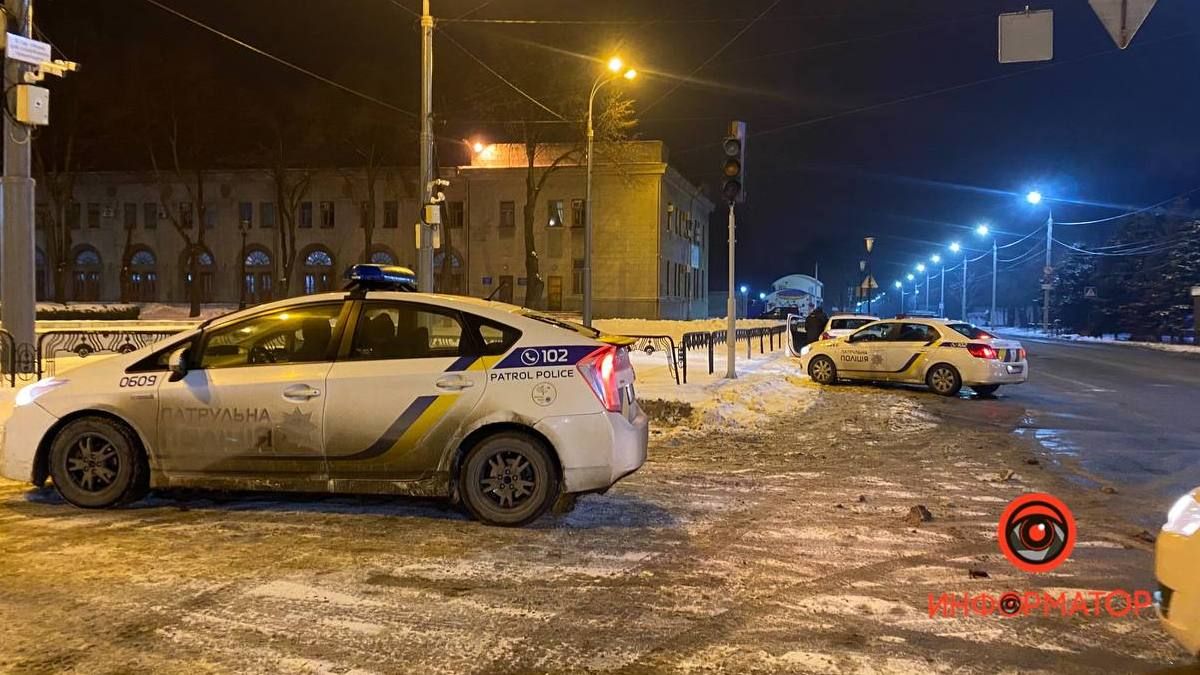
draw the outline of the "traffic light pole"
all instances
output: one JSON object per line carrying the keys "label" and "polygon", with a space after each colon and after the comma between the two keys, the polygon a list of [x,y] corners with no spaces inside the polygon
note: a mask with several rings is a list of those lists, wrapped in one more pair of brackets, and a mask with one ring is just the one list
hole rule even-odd
{"label": "traffic light pole", "polygon": [[[12,336],[17,346],[33,345],[35,337],[35,278],[34,181],[31,175],[31,127],[18,123],[10,113],[4,118],[2,217],[0,224],[0,294],[3,326]],[[5,0],[5,9],[9,18],[9,30],[25,37],[32,37],[32,0]],[[11,58],[6,58],[4,64],[5,97],[10,110],[15,108],[15,86],[20,83],[26,67]]]}
{"label": "traffic light pole", "polygon": [[728,284],[726,341],[727,345],[727,379],[736,379],[736,321],[737,309],[735,275],[735,231],[736,227],[734,205],[732,200],[729,204],[728,221]]}
{"label": "traffic light pole", "polygon": [[420,207],[418,265],[417,273],[418,289],[422,292],[432,292],[434,287],[433,278],[433,235],[431,225],[425,221],[425,206],[432,201],[434,173],[433,161],[432,100],[432,73],[433,69],[432,36],[434,22],[430,12],[429,0],[423,0],[420,22],[422,36],[421,71],[421,113],[419,142],[420,184],[421,203]]}

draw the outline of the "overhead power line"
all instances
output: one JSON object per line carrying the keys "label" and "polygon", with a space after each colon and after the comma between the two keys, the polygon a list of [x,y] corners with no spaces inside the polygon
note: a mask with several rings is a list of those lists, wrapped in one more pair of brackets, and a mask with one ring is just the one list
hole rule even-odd
{"label": "overhead power line", "polygon": [[547,106],[509,80],[469,50],[450,35],[444,30],[439,29],[437,33],[444,37],[457,47],[469,57],[475,61],[482,67],[509,87],[528,100],[537,106],[555,117],[561,121],[567,121],[566,117]]}
{"label": "overhead power line", "polygon": [[242,47],[321,82],[396,112],[412,117],[417,117],[416,113],[401,108],[376,97],[330,79],[270,53],[200,21],[177,10],[161,3],[156,0],[144,0],[147,2],[173,15]]}
{"label": "overhead power line", "polygon": [[1200,187],[1196,187],[1174,196],[1146,207],[1121,214],[1096,220],[1071,222],[1061,222],[1055,221],[1054,225],[1089,225],[1102,223],[1129,217],[1155,209],[1187,196],[1195,192],[1200,191]]}

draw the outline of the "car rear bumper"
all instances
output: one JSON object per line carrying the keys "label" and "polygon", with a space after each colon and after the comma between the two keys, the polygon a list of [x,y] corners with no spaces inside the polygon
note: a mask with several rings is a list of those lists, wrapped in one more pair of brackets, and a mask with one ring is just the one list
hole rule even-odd
{"label": "car rear bumper", "polygon": [[963,385],[969,386],[977,384],[982,385],[1007,385],[1024,383],[1028,378],[1028,365],[1027,361],[1005,362],[994,359],[972,359],[970,366],[962,370]]}
{"label": "car rear bumper", "polygon": [[1200,562],[1200,534],[1189,537],[1161,531],[1156,541],[1155,573],[1160,585],[1157,608],[1164,628],[1192,654],[1200,656],[1200,578],[1195,574]]}
{"label": "car rear bumper", "polygon": [[648,442],[648,418],[639,408],[630,420],[619,413],[603,413],[545,418],[535,425],[535,429],[547,437],[557,451],[563,469],[564,491],[570,493],[603,490],[640,468],[646,459]]}
{"label": "car rear bumper", "polygon": [[9,399],[0,403],[0,474],[7,478],[24,482],[32,482],[34,462],[38,446],[45,434],[58,420],[35,402],[18,407]]}

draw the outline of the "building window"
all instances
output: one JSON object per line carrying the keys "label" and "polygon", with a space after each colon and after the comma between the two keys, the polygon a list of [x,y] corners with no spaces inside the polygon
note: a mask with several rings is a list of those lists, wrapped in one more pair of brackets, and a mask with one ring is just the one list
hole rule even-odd
{"label": "building window", "polygon": [[156,203],[148,202],[142,204],[143,218],[143,225],[144,229],[157,229],[158,213],[158,206]]}
{"label": "building window", "polygon": [[320,209],[321,227],[327,229],[335,227],[335,204],[331,201],[322,201],[320,204]]}
{"label": "building window", "polygon": [[565,221],[564,203],[563,200],[548,200],[547,204],[548,210],[548,218],[547,227],[560,227],[564,225]]}
{"label": "building window", "polygon": [[399,223],[399,213],[398,202],[394,200],[384,201],[384,220],[383,227],[390,229],[397,228]]}
{"label": "building window", "polygon": [[322,247],[316,247],[308,252],[304,258],[303,271],[303,287],[305,295],[329,291],[332,287],[334,264],[332,254]]}
{"label": "building window", "polygon": [[247,252],[244,259],[245,273],[243,284],[246,301],[251,304],[259,304],[270,300],[272,296],[273,276],[272,257],[266,249],[259,247],[253,247]]}
{"label": "building window", "polygon": [[299,223],[299,228],[312,228],[313,224],[313,206],[311,201],[305,201],[300,204]]}
{"label": "building window", "polygon": [[135,203],[124,203],[123,208],[123,224],[126,229],[133,229],[137,227],[138,211],[138,205]]}
{"label": "building window", "polygon": [[446,203],[447,205],[446,213],[447,215],[447,227],[456,228],[462,228],[464,221],[464,203],[461,201],[450,201]]}
{"label": "building window", "polygon": [[500,201],[499,226],[511,228],[515,226],[515,202],[511,201]]}
{"label": "building window", "polygon": [[98,252],[90,246],[83,246],[75,254],[72,273],[73,289],[73,298],[78,301],[98,301],[100,297],[100,285],[102,268],[101,259]]}
{"label": "building window", "polygon": [[253,203],[249,202],[239,202],[238,208],[239,216],[239,226],[248,227],[252,226],[253,216]]}
{"label": "building window", "polygon": [[573,263],[572,290],[572,295],[582,295],[584,280],[583,278],[584,258],[574,258]]}
{"label": "building window", "polygon": [[260,228],[274,228],[276,224],[276,211],[274,202],[261,202],[259,205]]}
{"label": "building window", "polygon": [[[213,297],[215,262],[211,252],[207,250],[201,250],[196,255],[196,263],[198,275],[200,301],[204,303],[213,302]],[[188,253],[184,251],[180,257],[185,297],[190,298],[191,288],[193,281]]]}
{"label": "building window", "polygon": [[571,227],[582,227],[586,224],[584,222],[585,214],[585,201],[581,199],[573,199],[571,206]]}
{"label": "building window", "polygon": [[217,213],[217,209],[216,205],[206,204],[203,207],[204,216],[203,217],[205,229],[212,229],[216,227]]}
{"label": "building window", "polygon": [[181,227],[190,229],[194,223],[194,216],[193,207],[191,202],[179,202],[179,219]]}
{"label": "building window", "polygon": [[462,258],[456,251],[444,248],[436,252],[433,263],[435,292],[457,295],[461,295],[464,291],[464,282]]}
{"label": "building window", "polygon": [[87,203],[87,226],[91,229],[97,229],[100,227],[101,213],[101,208],[99,203]]}
{"label": "building window", "polygon": [[397,258],[390,250],[384,247],[377,247],[371,254],[369,263],[383,265],[397,265]]}
{"label": "building window", "polygon": [[[157,259],[152,250],[143,247],[134,250],[128,260],[128,287],[130,299],[135,302],[154,302],[157,298]],[[133,212],[136,217],[136,204]]]}

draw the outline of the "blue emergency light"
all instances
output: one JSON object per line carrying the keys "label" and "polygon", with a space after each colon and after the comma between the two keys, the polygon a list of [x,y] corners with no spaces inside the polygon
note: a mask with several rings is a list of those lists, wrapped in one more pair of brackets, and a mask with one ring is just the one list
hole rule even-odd
{"label": "blue emergency light", "polygon": [[415,292],[417,288],[416,276],[412,270],[406,267],[390,265],[368,264],[357,264],[350,267],[346,272],[346,277],[349,281],[347,289]]}

